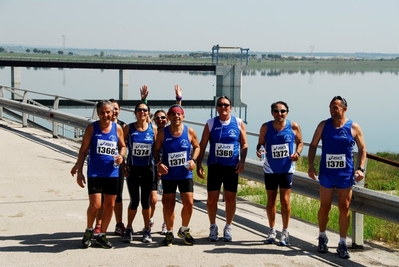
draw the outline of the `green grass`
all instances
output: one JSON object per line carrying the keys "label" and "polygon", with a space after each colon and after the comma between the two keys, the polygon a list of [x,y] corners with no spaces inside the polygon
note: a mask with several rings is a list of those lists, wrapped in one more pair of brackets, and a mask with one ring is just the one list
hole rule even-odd
{"label": "green grass", "polygon": [[[365,184],[370,189],[394,194],[399,196],[399,168],[395,167],[373,160],[369,159],[367,164]],[[396,247],[399,240],[399,225],[388,221],[364,215],[364,240],[381,241],[385,242]],[[292,217],[294,217],[318,225],[317,216],[319,206],[319,201],[315,199],[292,193],[291,200]],[[251,201],[265,206],[267,201],[265,188],[263,183],[255,182],[250,182],[241,178],[239,180],[239,189],[236,195]],[[328,229],[338,232],[339,228],[338,222],[339,212],[337,206],[332,206],[329,218]],[[399,154],[387,152],[381,152],[376,154],[381,157],[395,161],[399,161]],[[306,173],[308,164],[306,157],[301,157],[297,164],[297,170],[301,171]],[[206,179],[199,179],[194,173],[194,181],[202,184],[206,184]],[[318,166],[320,157],[316,155],[315,162],[315,166]],[[280,210],[281,208],[279,201],[277,201],[277,209]],[[348,233],[351,236],[352,230],[350,226]],[[207,170],[206,165],[204,167],[205,173]]]}

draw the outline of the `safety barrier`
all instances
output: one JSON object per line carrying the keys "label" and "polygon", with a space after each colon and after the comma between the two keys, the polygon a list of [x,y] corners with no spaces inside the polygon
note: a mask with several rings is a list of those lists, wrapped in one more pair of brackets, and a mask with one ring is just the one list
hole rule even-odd
{"label": "safety barrier", "polygon": [[[375,191],[359,186],[353,186],[353,198],[351,204],[351,210],[360,214],[354,214],[352,224],[353,234],[352,239],[353,243],[362,247],[363,241],[363,214],[368,215],[399,224],[399,197]],[[3,119],[3,107],[12,110],[22,112],[22,124],[27,127],[26,114],[40,117],[58,123],[81,129],[85,129],[89,123],[93,122],[95,118],[87,118],[63,112],[34,103],[27,98],[28,91],[24,90],[22,101],[9,100],[4,97],[4,89],[14,93],[13,88],[0,86],[0,119]],[[295,172],[292,190],[295,193],[319,200],[319,183],[309,178],[306,173],[300,172]],[[263,183],[263,171],[261,162],[247,158],[244,171],[240,175],[241,177]],[[184,121],[187,123],[203,127],[203,123]],[[54,96],[54,107],[57,108],[57,102],[60,96]],[[335,206],[338,202],[337,195],[335,194],[333,200]],[[94,106],[94,102],[87,103]],[[57,134],[53,128],[53,135]],[[80,102],[85,100],[76,100]],[[206,162],[206,156],[203,161]],[[16,90],[21,91],[21,88]]]}

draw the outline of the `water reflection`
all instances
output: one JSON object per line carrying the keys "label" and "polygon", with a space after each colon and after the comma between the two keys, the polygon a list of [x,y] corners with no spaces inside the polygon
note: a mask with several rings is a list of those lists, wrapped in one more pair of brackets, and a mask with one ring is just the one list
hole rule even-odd
{"label": "water reflection", "polygon": [[[398,72],[394,70],[378,70],[368,71],[346,70],[266,68],[245,69],[242,79],[242,91],[230,88],[223,92],[234,100],[232,115],[243,118],[247,123],[247,131],[258,132],[262,123],[271,119],[270,108],[271,103],[280,100],[287,102],[290,107],[289,119],[297,122],[301,125],[304,141],[309,142],[318,123],[329,116],[328,103],[334,95],[341,95],[347,99],[349,105],[347,116],[361,125],[364,134],[368,151],[372,152],[385,151],[399,152],[399,139],[393,135],[399,131],[399,125],[397,117],[399,110],[397,103],[399,92],[397,88],[399,81]],[[213,72],[199,72],[181,71],[177,72],[163,71],[129,71],[129,85],[128,100],[139,101],[139,88],[144,84],[148,84],[150,90],[149,105],[153,106],[154,101],[169,100],[174,101],[174,85],[179,84],[183,89],[183,105],[186,109],[186,116],[187,120],[205,123],[207,119],[216,115],[215,106],[192,107],[188,106],[190,100],[213,100],[218,93],[216,86],[216,77]],[[40,69],[28,68],[22,68],[21,81],[21,88],[57,95],[80,99],[101,99],[118,98],[119,88],[119,70]],[[11,72],[10,67],[0,68],[0,85],[11,86]],[[132,113],[121,112],[121,119],[127,122],[134,121]],[[84,113],[83,116],[90,116],[91,111],[69,109],[68,112]],[[249,157],[254,156],[251,150],[256,144],[256,139],[250,139]],[[196,129],[199,136],[202,132],[201,126]],[[67,78],[67,82],[63,84],[64,74]]]}

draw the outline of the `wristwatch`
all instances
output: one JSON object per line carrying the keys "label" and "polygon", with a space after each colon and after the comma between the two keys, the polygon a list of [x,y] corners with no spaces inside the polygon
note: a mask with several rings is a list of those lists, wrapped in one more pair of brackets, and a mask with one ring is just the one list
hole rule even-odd
{"label": "wristwatch", "polygon": [[358,167],[357,171],[358,170],[359,170],[364,173],[365,171],[365,169],[361,167]]}

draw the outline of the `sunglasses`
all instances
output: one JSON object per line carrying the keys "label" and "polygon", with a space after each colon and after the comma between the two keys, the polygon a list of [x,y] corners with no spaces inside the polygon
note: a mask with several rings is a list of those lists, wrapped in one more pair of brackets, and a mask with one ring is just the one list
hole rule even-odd
{"label": "sunglasses", "polygon": [[224,103],[218,103],[217,106],[220,107],[225,107],[226,108],[230,106],[230,104]]}
{"label": "sunglasses", "polygon": [[166,116],[157,116],[153,119],[158,120],[162,120],[160,119],[165,120],[166,118]]}
{"label": "sunglasses", "polygon": [[273,112],[277,114],[278,113],[285,114],[287,111],[288,110],[282,109],[283,110],[274,109]]}
{"label": "sunglasses", "polygon": [[137,107],[136,112],[148,112],[148,109],[146,108],[138,108]]}

